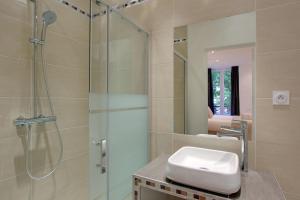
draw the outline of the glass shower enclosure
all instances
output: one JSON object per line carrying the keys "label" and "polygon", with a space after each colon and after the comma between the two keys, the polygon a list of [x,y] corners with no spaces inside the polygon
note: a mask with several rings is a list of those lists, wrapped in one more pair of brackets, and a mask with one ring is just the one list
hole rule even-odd
{"label": "glass shower enclosure", "polygon": [[89,172],[90,180],[90,200],[123,200],[131,199],[132,175],[135,171],[145,165],[148,161],[148,83],[148,34],[120,14],[109,6],[99,1],[91,0],[90,41],[90,81],[89,104],[89,120],[90,138],[89,142],[90,150]]}

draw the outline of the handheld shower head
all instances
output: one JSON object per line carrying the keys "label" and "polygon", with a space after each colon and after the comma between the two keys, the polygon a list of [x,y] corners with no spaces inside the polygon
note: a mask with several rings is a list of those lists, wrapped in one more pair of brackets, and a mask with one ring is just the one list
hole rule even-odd
{"label": "handheld shower head", "polygon": [[57,16],[54,11],[49,10],[47,11],[45,11],[42,16],[43,22],[43,26],[41,34],[41,40],[44,41],[45,41],[46,35],[46,30],[48,26],[49,25],[50,25],[56,21],[57,17]]}
{"label": "handheld shower head", "polygon": [[47,26],[55,22],[57,18],[56,14],[52,11],[50,10],[46,11],[45,11],[42,16],[43,20],[43,23]]}

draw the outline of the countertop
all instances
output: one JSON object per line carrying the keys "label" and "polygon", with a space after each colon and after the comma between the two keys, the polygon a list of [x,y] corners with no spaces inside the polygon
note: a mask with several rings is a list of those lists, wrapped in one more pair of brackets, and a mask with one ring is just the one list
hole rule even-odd
{"label": "countertop", "polygon": [[[273,175],[267,172],[262,172],[250,170],[248,173],[242,173],[242,182],[241,189],[240,193],[234,196],[228,197],[222,197],[215,194],[205,192],[198,189],[180,185],[175,184],[167,181],[165,173],[166,169],[167,161],[170,155],[162,155],[135,173],[134,178],[142,183],[143,179],[148,180],[147,184],[144,186],[151,188],[151,186],[156,188],[152,188],[159,191],[161,187],[169,189],[164,193],[172,194],[171,191],[175,191],[176,196],[179,197],[186,196],[182,199],[198,199],[194,196],[197,194],[205,195],[205,197],[199,197],[199,199],[213,199],[220,200],[228,199],[237,200],[285,200],[283,193],[277,181]],[[183,193],[184,195],[176,193],[178,189],[185,191]],[[152,185],[148,181],[153,182]],[[170,188],[176,188],[175,190]],[[159,185],[159,187],[156,186]],[[190,196],[190,198],[187,197]]]}

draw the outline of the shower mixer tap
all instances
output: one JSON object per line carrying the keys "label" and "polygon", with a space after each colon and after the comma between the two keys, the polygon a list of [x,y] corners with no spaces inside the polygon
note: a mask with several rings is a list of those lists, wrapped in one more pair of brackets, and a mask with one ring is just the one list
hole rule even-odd
{"label": "shower mixer tap", "polygon": [[32,118],[26,118],[22,116],[18,117],[14,122],[16,126],[20,126],[36,124],[43,124],[49,122],[56,122],[56,116],[46,116],[48,117],[41,115],[40,116]]}

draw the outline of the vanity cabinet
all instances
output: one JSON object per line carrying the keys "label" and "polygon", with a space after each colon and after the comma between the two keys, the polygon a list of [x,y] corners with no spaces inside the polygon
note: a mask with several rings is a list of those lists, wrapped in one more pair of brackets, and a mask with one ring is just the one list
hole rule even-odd
{"label": "vanity cabinet", "polygon": [[186,186],[180,185],[167,181],[165,173],[166,171],[167,161],[169,157],[168,155],[162,155],[138,171],[133,176],[133,200],[179,200],[183,199],[190,200],[285,200],[283,193],[277,181],[274,176],[267,172],[260,172],[251,170],[247,173],[242,173],[242,181],[241,190],[237,194],[226,196]]}

